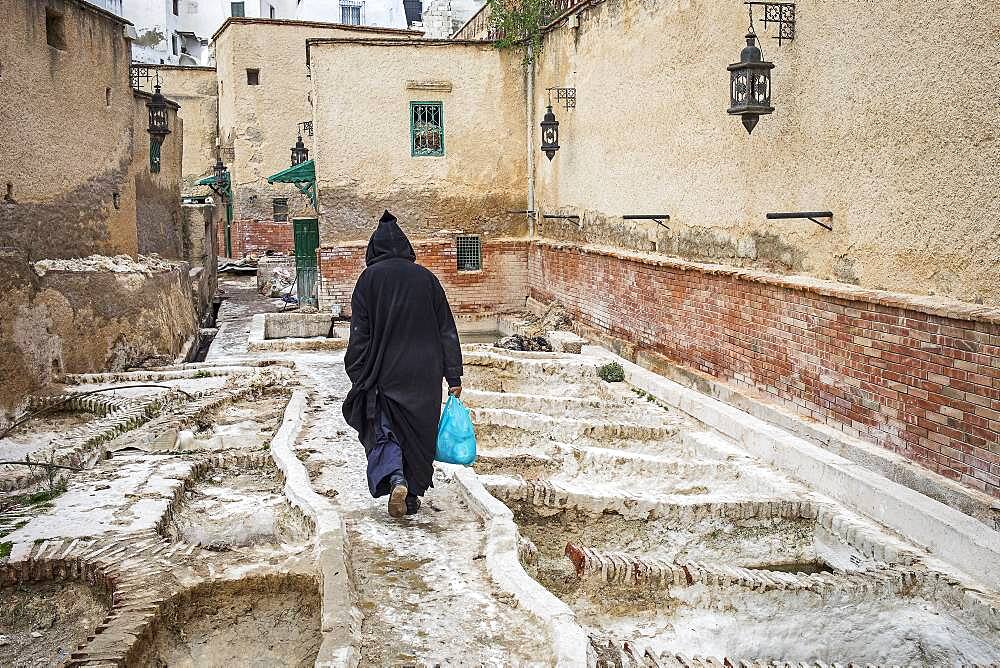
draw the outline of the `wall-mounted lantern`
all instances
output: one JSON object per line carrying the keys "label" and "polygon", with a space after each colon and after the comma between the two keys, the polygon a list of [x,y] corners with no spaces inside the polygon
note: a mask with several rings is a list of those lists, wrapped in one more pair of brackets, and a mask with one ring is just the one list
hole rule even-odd
{"label": "wall-mounted lantern", "polygon": [[213,169],[214,175],[214,182],[215,188],[220,195],[224,193],[228,184],[228,169],[221,159],[221,155],[219,155]]}
{"label": "wall-mounted lantern", "polygon": [[162,144],[167,134],[171,132],[169,128],[167,111],[168,107],[165,99],[160,90],[160,86],[157,82],[152,97],[147,104],[149,120],[149,126],[147,130],[150,135],[153,142],[157,144]]}
{"label": "wall-mounted lantern", "polygon": [[751,5],[749,30],[746,36],[746,45],[741,52],[740,62],[729,65],[730,76],[730,101],[729,114],[741,116],[744,127],[751,133],[758,122],[760,116],[772,113],[775,109],[770,106],[771,92],[771,74],[774,64],[764,60],[761,50],[757,45],[757,37],[753,28],[752,5]]}
{"label": "wall-mounted lantern", "polygon": [[546,89],[548,96],[547,111],[541,123],[542,139],[541,148],[551,162],[559,147],[559,123],[553,112],[552,105],[552,91],[556,91],[557,103],[561,102],[566,110],[576,108],[576,88],[551,87]]}
{"label": "wall-mounted lantern", "polygon": [[313,135],[312,128],[312,121],[305,121],[298,123],[298,134],[297,141],[291,151],[291,166],[293,167],[309,160],[308,150],[303,141],[303,135],[307,133],[310,137]]}
{"label": "wall-mounted lantern", "polygon": [[299,134],[296,142],[291,151],[291,166],[296,166],[309,160],[308,150],[303,141],[301,134]]}
{"label": "wall-mounted lantern", "polygon": [[550,104],[547,108],[546,112],[541,123],[541,149],[546,155],[550,162],[560,147],[558,142],[559,134],[559,122],[557,121]]}

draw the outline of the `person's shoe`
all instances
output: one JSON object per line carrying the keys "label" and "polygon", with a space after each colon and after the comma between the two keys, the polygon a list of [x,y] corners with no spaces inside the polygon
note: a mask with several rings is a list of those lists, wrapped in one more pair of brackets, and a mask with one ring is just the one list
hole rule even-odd
{"label": "person's shoe", "polygon": [[417,513],[421,506],[421,501],[419,497],[408,493],[405,499],[406,509],[406,515],[413,515]]}
{"label": "person's shoe", "polygon": [[406,481],[402,476],[395,476],[390,480],[391,489],[388,504],[388,512],[391,517],[398,518],[404,516],[407,511],[407,499],[408,489]]}

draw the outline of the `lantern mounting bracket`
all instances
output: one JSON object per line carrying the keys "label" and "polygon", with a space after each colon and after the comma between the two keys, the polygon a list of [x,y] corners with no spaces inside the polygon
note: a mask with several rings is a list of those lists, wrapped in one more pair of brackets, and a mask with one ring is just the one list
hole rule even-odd
{"label": "lantern mounting bracket", "polygon": [[778,40],[779,46],[785,41],[793,41],[795,37],[795,2],[769,2],[753,0],[743,3],[750,8],[751,14],[755,6],[763,7],[764,11],[763,22],[765,32],[769,23],[775,23],[778,27],[778,34],[773,38]]}
{"label": "lantern mounting bracket", "polygon": [[306,135],[306,133],[309,137],[313,137],[313,121],[309,120],[298,123],[298,136]]}
{"label": "lantern mounting bracket", "polygon": [[549,87],[547,89],[549,105],[550,107],[552,103],[552,91],[556,91],[556,101],[563,104],[565,111],[576,107],[576,88]]}
{"label": "lantern mounting bracket", "polygon": [[828,230],[833,231],[832,224],[821,222],[818,218],[822,218],[829,219],[832,223],[833,213],[829,211],[808,211],[806,212],[785,212],[767,213],[766,218],[770,220],[797,219],[807,219]]}
{"label": "lantern mounting bracket", "polygon": [[652,220],[660,226],[666,229],[670,228],[662,221],[665,220],[670,221],[670,214],[627,214],[622,216],[623,220]]}

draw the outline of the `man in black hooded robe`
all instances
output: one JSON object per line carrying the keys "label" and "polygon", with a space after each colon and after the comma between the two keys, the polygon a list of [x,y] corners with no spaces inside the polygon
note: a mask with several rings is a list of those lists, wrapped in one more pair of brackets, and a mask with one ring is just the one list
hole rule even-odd
{"label": "man in black hooded robe", "polygon": [[461,394],[462,358],[456,326],[443,287],[431,271],[415,263],[415,251],[394,217],[386,210],[367,246],[366,265],[352,294],[351,331],[344,364],[353,386],[344,401],[343,412],[348,424],[357,430],[368,459],[367,473],[370,492],[375,498],[389,494],[389,514],[396,517],[417,512],[420,497],[431,485],[441,404],[441,380],[447,379],[450,394]]}

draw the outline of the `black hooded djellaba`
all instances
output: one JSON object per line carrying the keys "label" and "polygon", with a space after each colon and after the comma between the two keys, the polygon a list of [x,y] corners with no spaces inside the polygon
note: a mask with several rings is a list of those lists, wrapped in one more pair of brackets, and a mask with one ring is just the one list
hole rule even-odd
{"label": "black hooded djellaba", "polygon": [[461,350],[455,322],[442,286],[433,272],[415,263],[414,248],[391,214],[386,210],[367,247],[366,268],[358,279],[352,298],[351,333],[344,364],[353,386],[343,403],[343,414],[349,425],[356,429],[368,455],[376,446],[374,419],[383,411],[403,451],[403,471],[411,494],[421,495],[431,486],[438,425],[442,403],[442,378],[447,378],[450,385],[458,385],[463,372]]}

